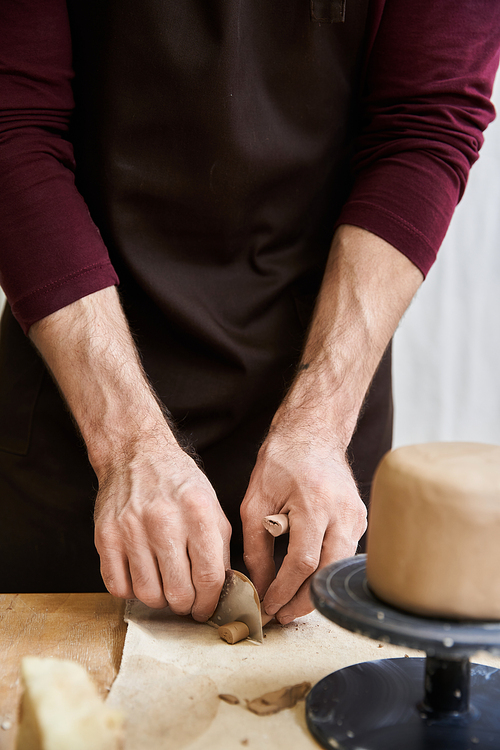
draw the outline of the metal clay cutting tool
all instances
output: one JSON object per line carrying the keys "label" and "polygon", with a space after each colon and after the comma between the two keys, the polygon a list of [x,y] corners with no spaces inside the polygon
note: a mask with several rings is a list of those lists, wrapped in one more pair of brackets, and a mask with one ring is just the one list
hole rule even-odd
{"label": "metal clay cutting tool", "polygon": [[[233,644],[247,638],[259,643],[263,642],[262,627],[273,618],[263,611],[257,591],[250,579],[241,572],[230,569],[226,571],[226,576],[217,607],[209,622],[212,626],[217,627],[221,638],[229,643]],[[263,519],[263,525],[273,536],[277,536],[288,531],[288,518],[284,513],[274,516],[269,516]]]}
{"label": "metal clay cutting tool", "polygon": [[219,635],[230,643],[235,643],[246,638],[250,639],[259,643],[263,643],[261,607],[258,594],[250,579],[241,572],[230,569],[226,571],[226,576],[217,608],[208,623],[219,629]]}

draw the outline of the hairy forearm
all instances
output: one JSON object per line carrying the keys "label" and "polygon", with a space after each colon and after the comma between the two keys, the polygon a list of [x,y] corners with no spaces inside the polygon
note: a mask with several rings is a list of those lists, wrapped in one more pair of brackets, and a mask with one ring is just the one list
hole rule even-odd
{"label": "hairy forearm", "polygon": [[341,450],[345,450],[351,439],[363,401],[379,362],[402,316],[422,281],[422,274],[404,255],[383,240],[367,231],[351,226],[340,226],[334,239],[313,318],[296,378],[272,425],[303,420],[321,430]]}
{"label": "hairy forearm", "polygon": [[[241,510],[245,542],[245,561],[258,590],[265,594],[264,605],[267,614],[276,614],[280,622],[285,623],[310,611],[309,582],[316,570],[334,561],[354,554],[359,540],[366,529],[366,507],[360,497],[345,456],[366,392],[380,360],[402,315],[422,281],[421,272],[396,249],[369,232],[346,225],[339,228],[335,236],[300,366],[292,386],[275,415],[268,435],[260,451]],[[259,519],[272,513],[287,513],[290,525],[288,552],[276,576],[271,544]]]}
{"label": "hairy forearm", "polygon": [[115,288],[110,287],[81,299],[34,324],[30,330],[30,337],[45,360],[65,398],[86,443],[90,460],[98,475],[106,472],[108,463],[131,448],[137,436],[161,432],[162,440],[174,439],[155,397],[147,382]]}
{"label": "hairy forearm", "polygon": [[64,396],[86,442],[90,461],[98,477],[99,487],[95,507],[95,544],[100,556],[102,578],[111,594],[125,598],[136,597],[154,608],[169,605],[176,614],[192,614],[196,619],[205,620],[214,611],[224,579],[224,569],[229,566],[229,542],[231,530],[210,484],[191,457],[181,448],[144,374],[115,289],[108,288],[77,301],[32,326],[29,334],[48,365]]}

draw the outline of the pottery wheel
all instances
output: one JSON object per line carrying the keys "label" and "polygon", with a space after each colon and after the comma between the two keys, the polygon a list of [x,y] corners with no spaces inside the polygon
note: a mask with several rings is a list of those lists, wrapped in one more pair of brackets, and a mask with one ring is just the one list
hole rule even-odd
{"label": "pottery wheel", "polygon": [[329,675],[318,683],[308,696],[306,711],[309,729],[323,747],[343,750],[491,750],[500,748],[500,670],[482,665],[470,665],[469,657],[479,649],[500,653],[500,622],[450,621],[419,617],[396,609],[382,602],[371,593],[366,580],[366,555],[360,555],[324,568],[314,577],[311,589],[313,601],[318,610],[329,619],[347,629],[381,641],[427,651],[427,658],[388,659],[351,666]]}

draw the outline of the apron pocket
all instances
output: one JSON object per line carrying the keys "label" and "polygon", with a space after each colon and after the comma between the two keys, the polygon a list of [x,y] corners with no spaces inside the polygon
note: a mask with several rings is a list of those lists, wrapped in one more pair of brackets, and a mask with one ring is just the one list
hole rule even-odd
{"label": "apron pocket", "polygon": [[341,23],[345,22],[346,0],[310,0],[311,18],[314,21],[328,23]]}

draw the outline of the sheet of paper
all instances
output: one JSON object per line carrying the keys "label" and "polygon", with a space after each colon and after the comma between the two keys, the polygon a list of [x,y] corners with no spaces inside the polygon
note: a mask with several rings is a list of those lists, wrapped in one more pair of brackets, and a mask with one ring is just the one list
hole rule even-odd
{"label": "sheet of paper", "polygon": [[[231,646],[220,639],[216,629],[172,614],[169,610],[151,610],[138,602],[129,602],[125,613],[128,629],[121,667],[108,699],[108,703],[123,710],[127,718],[125,750],[161,750],[169,748],[193,750],[233,750],[239,746],[264,750],[309,750],[318,747],[306,727],[304,700],[293,707],[270,716],[257,716],[247,709],[245,702],[286,686],[308,681],[314,684],[332,671],[357,662],[383,658],[422,654],[375,641],[344,631],[316,612],[283,627],[273,622],[265,628],[264,644],[260,645],[246,641]],[[239,703],[227,703],[219,698],[220,693],[238,698]]]}

